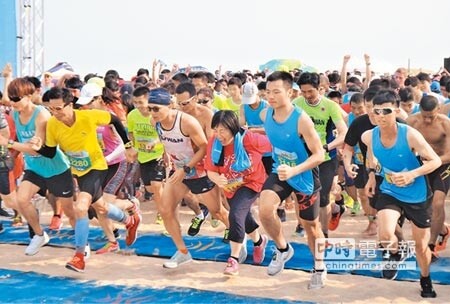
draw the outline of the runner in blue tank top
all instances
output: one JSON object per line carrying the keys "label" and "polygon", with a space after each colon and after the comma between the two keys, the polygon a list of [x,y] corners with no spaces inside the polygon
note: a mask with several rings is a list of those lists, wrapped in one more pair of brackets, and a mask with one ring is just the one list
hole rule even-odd
{"label": "runner in blue tank top", "polygon": [[[439,157],[418,131],[408,126],[396,123],[395,114],[399,112],[397,105],[397,94],[391,90],[381,90],[373,99],[373,109],[377,125],[374,129],[365,132],[362,136],[362,140],[367,146],[367,155],[369,174],[369,179],[366,186],[366,191],[369,197],[374,194],[376,181],[374,172],[376,166],[375,157],[382,168],[383,181],[380,187],[381,192],[374,206],[378,210],[379,228],[379,236],[381,244],[385,249],[384,260],[388,263],[382,272],[383,277],[394,280],[397,275],[398,267],[389,267],[389,265],[401,262],[406,256],[399,251],[398,239],[395,235],[395,229],[398,220],[403,213],[410,220],[413,227],[412,232],[415,244],[415,251],[421,274],[420,283],[422,288],[421,297],[436,297],[430,277],[430,270],[431,254],[428,244],[430,233],[431,209],[431,201],[429,197],[429,188],[424,175],[431,173],[441,165],[441,161]],[[425,161],[422,165],[417,159],[416,155]]]}
{"label": "runner in blue tank top", "polygon": [[323,263],[323,252],[315,252],[315,239],[323,239],[323,233],[318,218],[320,209],[319,198],[320,183],[317,177],[317,166],[324,161],[324,154],[320,139],[309,116],[300,109],[293,106],[290,100],[293,78],[288,72],[275,72],[268,77],[267,86],[267,99],[270,107],[261,113],[261,118],[264,122],[265,129],[273,148],[272,156],[274,161],[273,169],[263,187],[260,197],[260,217],[264,228],[274,241],[277,248],[267,270],[269,275],[276,275],[282,271],[286,262],[293,256],[294,251],[291,245],[287,243],[282,231],[280,219],[276,215],[276,209],[281,202],[294,192],[298,200],[300,215],[305,224],[304,228],[308,237],[308,244],[315,259],[315,265],[309,288],[315,289],[323,287],[326,274],[326,270]]}

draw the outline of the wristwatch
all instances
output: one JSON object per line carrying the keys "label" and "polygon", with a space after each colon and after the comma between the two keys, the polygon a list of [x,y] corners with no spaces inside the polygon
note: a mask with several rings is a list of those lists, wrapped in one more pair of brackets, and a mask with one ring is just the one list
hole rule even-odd
{"label": "wristwatch", "polygon": [[369,173],[374,172],[372,173],[376,173],[376,169],[374,168],[368,168],[367,171]]}
{"label": "wristwatch", "polygon": [[323,144],[323,149],[327,152],[329,152],[328,145],[329,144],[325,144],[324,146]]}
{"label": "wristwatch", "polygon": [[13,148],[12,147],[15,142],[14,140],[10,139],[9,139],[7,144],[7,148],[9,149]]}
{"label": "wristwatch", "polygon": [[186,174],[189,174],[191,172],[191,168],[189,166],[185,165],[184,167],[183,165],[183,169]]}

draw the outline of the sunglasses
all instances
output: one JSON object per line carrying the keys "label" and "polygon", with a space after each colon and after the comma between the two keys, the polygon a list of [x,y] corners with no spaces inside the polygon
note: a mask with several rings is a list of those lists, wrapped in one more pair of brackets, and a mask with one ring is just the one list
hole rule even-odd
{"label": "sunglasses", "polygon": [[185,106],[189,104],[190,104],[190,103],[195,96],[192,96],[192,97],[183,102],[178,102],[178,105]]}
{"label": "sunglasses", "polygon": [[376,108],[378,109],[373,109],[374,114],[379,115],[388,115],[392,113],[393,113],[394,110],[391,108]]}
{"label": "sunglasses", "polygon": [[68,103],[69,104],[65,104],[61,106],[57,106],[55,107],[49,106],[48,109],[52,112],[57,112],[58,110],[58,112],[62,110],[67,106],[70,104]]}
{"label": "sunglasses", "polygon": [[160,111],[160,107],[155,106],[155,107],[148,106],[149,111],[152,111],[156,113]]}
{"label": "sunglasses", "polygon": [[18,102],[22,100],[24,98],[22,97],[9,96],[9,100],[13,102]]}
{"label": "sunglasses", "polygon": [[210,99],[199,99],[198,102],[198,104],[206,104],[211,101],[210,100]]}

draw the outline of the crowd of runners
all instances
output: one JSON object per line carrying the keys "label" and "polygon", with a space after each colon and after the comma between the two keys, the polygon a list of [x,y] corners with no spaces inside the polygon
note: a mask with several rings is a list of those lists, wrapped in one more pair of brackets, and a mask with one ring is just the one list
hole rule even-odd
{"label": "crowd of runners", "polygon": [[[285,206],[295,205],[297,222],[296,233],[307,236],[307,243],[314,257],[314,266],[308,288],[315,289],[324,287],[327,273],[322,252],[316,251],[338,227],[342,214],[348,210],[352,216],[363,212],[367,217],[367,228],[360,233],[378,238],[385,263],[400,263],[405,257],[398,243],[404,240],[402,226],[406,220],[410,221],[420,277],[421,297],[436,297],[430,276],[430,264],[438,259],[449,238],[449,228],[445,223],[445,200],[450,184],[450,98],[450,74],[444,68],[435,74],[421,73],[410,76],[405,68],[399,68],[390,76],[376,77],[371,70],[370,56],[364,55],[366,71],[346,71],[350,56],[344,56],[342,70],[319,73],[304,72],[299,69],[269,72],[216,72],[163,69],[156,59],[150,71],[142,67],[130,81],[122,79],[117,71],[109,70],[104,76],[67,74],[55,80],[49,71],[40,78],[30,76],[14,79],[10,64],[4,67],[2,75],[5,79],[0,117],[0,173],[1,215],[9,216],[4,207],[14,210],[12,226],[29,225],[30,241],[24,253],[33,256],[50,240],[45,229],[60,230],[64,214],[75,232],[75,253],[65,266],[72,271],[84,272],[90,252],[88,241],[90,221],[97,220],[108,241],[96,254],[120,251],[118,242],[120,222],[126,229],[126,245],[131,246],[136,240],[142,219],[138,195],[150,196],[156,205],[157,221],[163,224],[178,250],[162,265],[167,268],[176,268],[193,260],[185,244],[177,212],[179,203],[187,204],[194,214],[187,235],[196,236],[208,216],[216,227],[219,221],[225,226],[223,242],[230,244],[230,253],[224,275],[239,275],[239,264],[247,259],[247,237],[253,242],[253,263],[259,265],[264,261],[268,240],[272,239],[276,247],[267,270],[268,275],[278,275],[295,252],[284,236]],[[42,226],[34,201],[39,196],[47,199],[54,210],[49,227]],[[395,279],[398,271],[387,267],[381,271],[384,278]],[[255,205],[258,209],[258,217],[251,210]]]}

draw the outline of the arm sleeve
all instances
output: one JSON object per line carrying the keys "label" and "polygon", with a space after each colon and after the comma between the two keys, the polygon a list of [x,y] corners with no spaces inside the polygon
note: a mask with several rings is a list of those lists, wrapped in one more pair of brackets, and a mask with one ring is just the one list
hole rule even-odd
{"label": "arm sleeve", "polygon": [[121,122],[119,118],[114,115],[111,114],[111,122],[110,122],[115,128],[117,132],[121,138],[124,144],[128,143],[129,141],[125,128]]}
{"label": "arm sleeve", "polygon": [[38,153],[43,156],[47,158],[52,158],[56,155],[56,151],[57,147],[50,147],[43,145],[40,150],[36,151]]}

